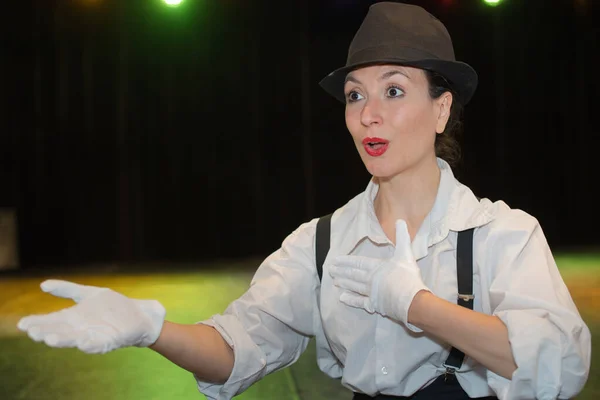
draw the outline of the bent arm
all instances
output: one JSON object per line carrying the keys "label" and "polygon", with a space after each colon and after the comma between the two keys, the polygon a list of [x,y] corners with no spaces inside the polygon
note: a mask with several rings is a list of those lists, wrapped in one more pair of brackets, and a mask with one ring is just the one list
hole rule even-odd
{"label": "bent arm", "polygon": [[488,369],[509,380],[517,367],[513,357],[507,328],[499,318],[474,311],[449,302],[436,296],[429,292],[421,291],[415,297],[409,310],[408,317],[410,323],[450,344],[472,358],[476,360]]}
{"label": "bent arm", "polygon": [[482,286],[481,300],[492,316],[466,309],[428,293],[416,296],[409,318],[414,325],[446,341],[486,367],[488,383],[500,399],[519,398],[573,398],[581,391],[589,375],[591,348],[591,334],[579,313],[561,276],[539,223],[532,217],[518,210],[510,210],[481,230],[475,237],[474,249]]}
{"label": "bent arm", "polygon": [[159,338],[150,348],[177,365],[191,372],[203,381],[220,384],[225,383],[231,374],[234,363],[234,354],[232,349],[217,330],[210,326],[201,324],[187,325],[165,321]]}
{"label": "bent arm", "polygon": [[[490,315],[484,315],[468,310],[462,310],[453,304],[445,305],[435,304],[432,309],[433,314],[445,310],[448,314],[432,324],[452,324],[456,336],[451,332],[442,333],[450,344],[458,348],[488,368],[486,376],[489,385],[500,399],[523,398],[573,398],[581,391],[589,375],[591,351],[591,334],[579,313],[561,276],[543,232],[536,219],[519,210],[507,210],[499,213],[496,220],[480,229],[474,238],[474,259],[479,273],[482,291],[480,295],[483,310],[489,310]],[[436,325],[432,329],[437,332],[441,325]],[[450,322],[450,318],[456,318],[455,323]]]}

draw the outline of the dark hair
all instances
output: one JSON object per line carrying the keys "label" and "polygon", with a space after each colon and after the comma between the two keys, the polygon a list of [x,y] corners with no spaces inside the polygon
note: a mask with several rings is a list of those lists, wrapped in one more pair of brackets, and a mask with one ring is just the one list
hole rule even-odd
{"label": "dark hair", "polygon": [[432,99],[437,99],[446,92],[450,92],[453,96],[453,100],[448,121],[444,131],[440,134],[436,134],[435,145],[436,156],[444,160],[453,167],[457,166],[461,157],[461,151],[458,139],[462,132],[462,121],[463,105],[461,104],[456,92],[445,78],[436,72],[425,70],[425,74],[429,84],[429,93]]}

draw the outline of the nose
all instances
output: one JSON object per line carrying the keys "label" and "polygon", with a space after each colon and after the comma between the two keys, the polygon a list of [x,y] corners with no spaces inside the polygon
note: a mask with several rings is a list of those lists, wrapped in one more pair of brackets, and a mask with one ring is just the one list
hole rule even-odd
{"label": "nose", "polygon": [[382,119],[380,111],[379,102],[375,99],[368,99],[362,104],[364,104],[360,114],[361,118],[361,123],[365,126],[371,126],[375,124],[382,124]]}

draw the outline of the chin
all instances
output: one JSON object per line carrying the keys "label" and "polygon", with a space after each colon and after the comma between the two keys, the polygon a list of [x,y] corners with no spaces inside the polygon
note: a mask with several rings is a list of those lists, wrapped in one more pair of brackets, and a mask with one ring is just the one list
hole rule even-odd
{"label": "chin", "polygon": [[371,162],[369,163],[365,163],[366,168],[370,175],[374,177],[379,179],[383,179],[390,178],[397,174],[397,170],[393,169],[388,165],[384,165],[384,163],[376,162]]}
{"label": "chin", "polygon": [[[418,171],[420,166],[431,161],[425,156],[420,156],[420,154],[416,154],[409,156],[402,154],[391,154],[380,157],[363,157],[362,160],[367,170],[372,176],[382,180],[389,179],[417,168]],[[434,156],[431,160],[438,165]]]}

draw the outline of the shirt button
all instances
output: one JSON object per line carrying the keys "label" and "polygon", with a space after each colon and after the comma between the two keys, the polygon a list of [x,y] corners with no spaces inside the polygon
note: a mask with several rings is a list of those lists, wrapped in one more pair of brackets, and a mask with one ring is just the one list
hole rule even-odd
{"label": "shirt button", "polygon": [[382,366],[381,371],[384,375],[387,375],[388,373],[388,371],[386,367],[383,367]]}

